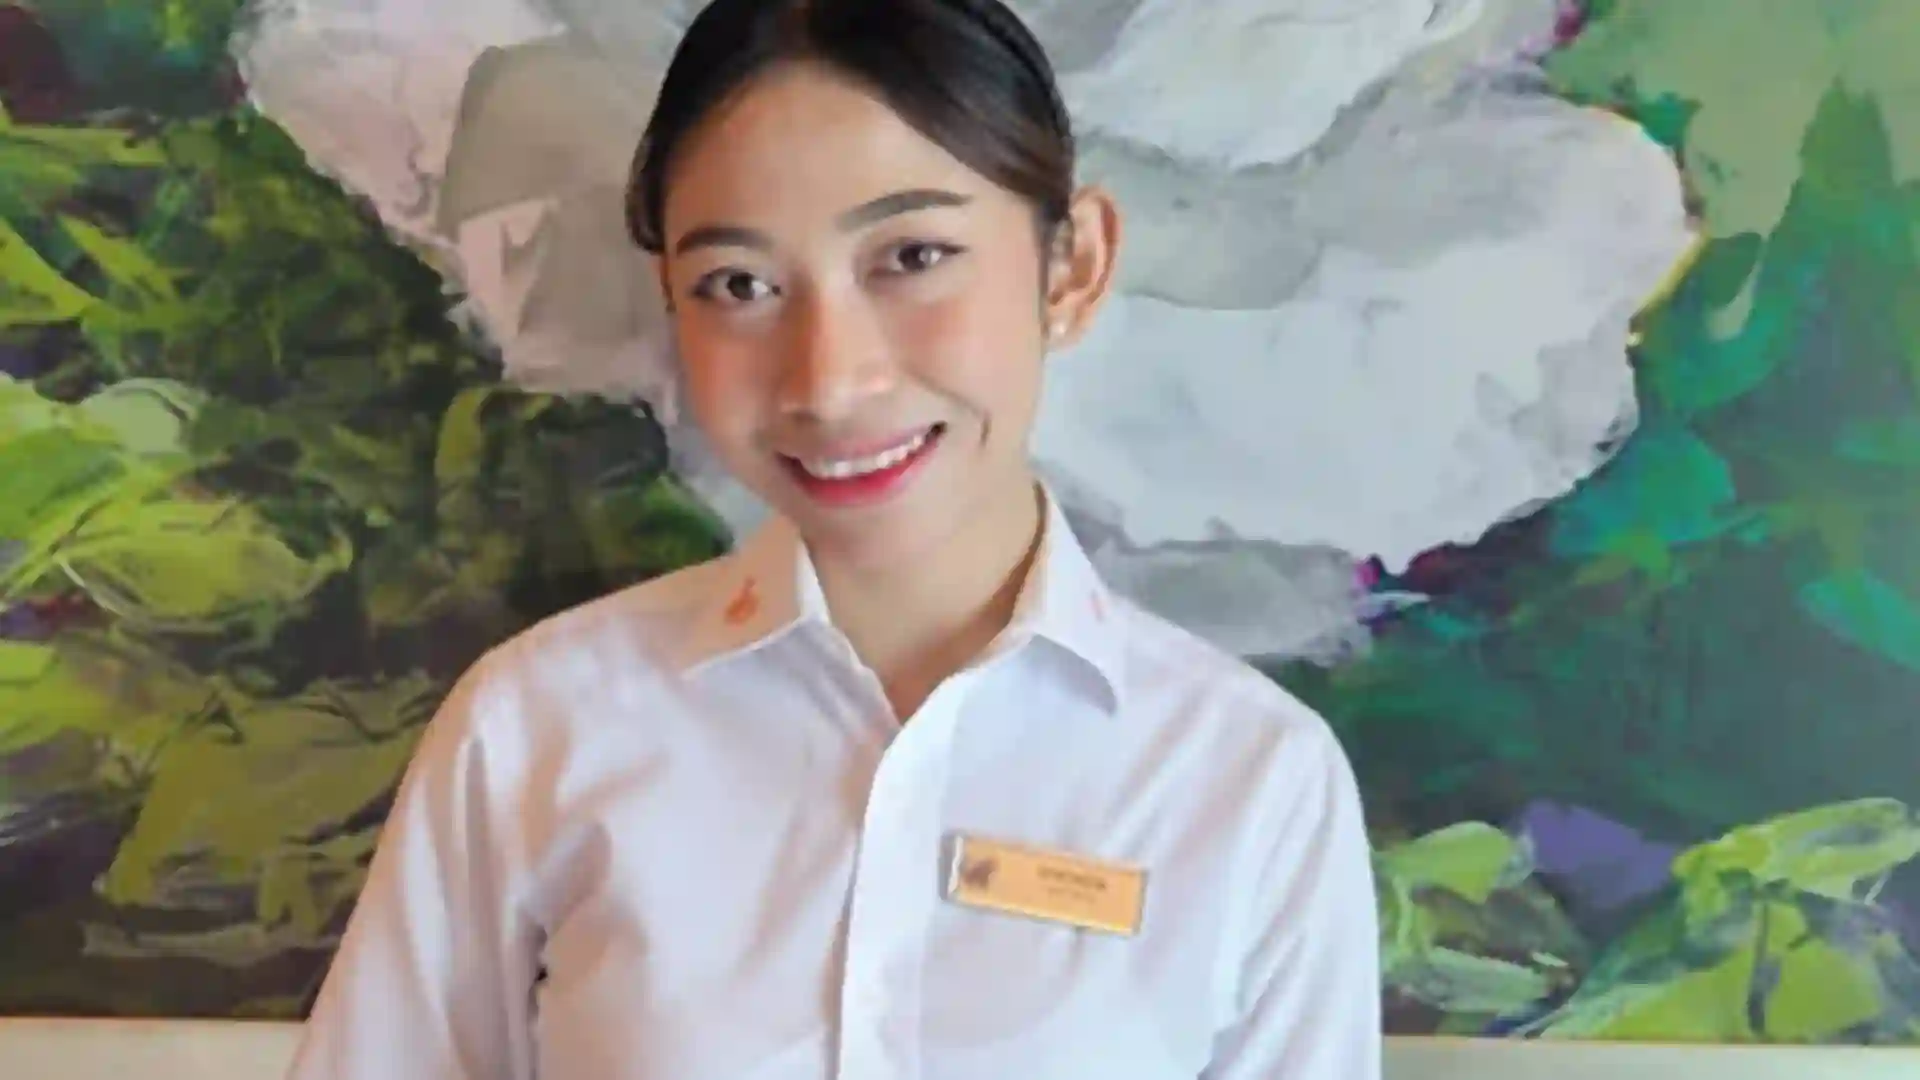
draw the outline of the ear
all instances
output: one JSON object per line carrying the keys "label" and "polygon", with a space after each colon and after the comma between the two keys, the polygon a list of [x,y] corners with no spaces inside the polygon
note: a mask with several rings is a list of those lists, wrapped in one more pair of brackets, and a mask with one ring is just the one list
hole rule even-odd
{"label": "ear", "polygon": [[1070,204],[1068,220],[1054,236],[1049,254],[1045,318],[1050,347],[1061,347],[1077,341],[1089,327],[1111,289],[1121,238],[1121,220],[1117,202],[1105,189],[1091,185],[1076,192]]}

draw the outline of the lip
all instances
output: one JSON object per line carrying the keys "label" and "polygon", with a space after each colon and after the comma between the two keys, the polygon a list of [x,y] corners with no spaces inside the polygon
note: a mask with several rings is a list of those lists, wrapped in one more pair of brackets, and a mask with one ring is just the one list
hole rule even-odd
{"label": "lip", "polygon": [[926,435],[925,443],[899,463],[875,472],[844,478],[820,477],[806,471],[795,457],[781,454],[781,463],[796,486],[813,501],[826,507],[843,508],[874,506],[893,499],[905,491],[943,442],[946,429],[944,424],[934,424],[907,434],[883,440],[837,443],[808,457],[837,458],[868,456],[898,449]]}

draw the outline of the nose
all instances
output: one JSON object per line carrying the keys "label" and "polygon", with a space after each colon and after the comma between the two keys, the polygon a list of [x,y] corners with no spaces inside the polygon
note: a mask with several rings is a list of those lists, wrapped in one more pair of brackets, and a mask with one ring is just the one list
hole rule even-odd
{"label": "nose", "polygon": [[868,401],[888,395],[895,387],[897,371],[876,314],[860,298],[812,295],[790,306],[791,318],[782,374],[780,405],[785,414],[824,423],[834,423],[857,415]]}

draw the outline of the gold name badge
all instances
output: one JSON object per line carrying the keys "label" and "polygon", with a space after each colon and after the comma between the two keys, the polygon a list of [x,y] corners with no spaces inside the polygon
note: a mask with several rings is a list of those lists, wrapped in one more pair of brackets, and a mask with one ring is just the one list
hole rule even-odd
{"label": "gold name badge", "polygon": [[1144,905],[1146,871],[1136,867],[970,836],[953,837],[946,879],[946,898],[965,906],[1028,917],[1127,937],[1139,931]]}

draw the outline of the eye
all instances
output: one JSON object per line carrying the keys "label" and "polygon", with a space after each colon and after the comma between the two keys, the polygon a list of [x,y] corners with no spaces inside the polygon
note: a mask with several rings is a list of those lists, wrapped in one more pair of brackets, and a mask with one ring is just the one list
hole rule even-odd
{"label": "eye", "polygon": [[724,269],[711,272],[698,280],[693,289],[694,295],[702,299],[727,304],[745,304],[761,300],[775,292],[774,287],[751,273],[735,269]]}
{"label": "eye", "polygon": [[925,272],[946,259],[960,253],[962,249],[949,244],[926,242],[909,242],[898,245],[889,250],[884,261],[883,272],[893,274],[917,274]]}

